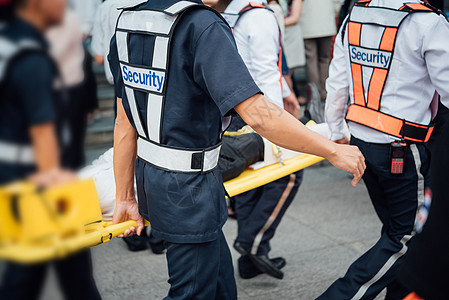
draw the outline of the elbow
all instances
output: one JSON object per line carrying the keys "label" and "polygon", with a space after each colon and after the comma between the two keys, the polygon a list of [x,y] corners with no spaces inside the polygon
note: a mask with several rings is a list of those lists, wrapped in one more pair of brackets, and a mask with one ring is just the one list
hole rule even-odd
{"label": "elbow", "polygon": [[246,123],[255,131],[259,134],[263,136],[267,133],[275,130],[275,127],[272,121],[268,118],[249,118],[249,121],[245,120]]}

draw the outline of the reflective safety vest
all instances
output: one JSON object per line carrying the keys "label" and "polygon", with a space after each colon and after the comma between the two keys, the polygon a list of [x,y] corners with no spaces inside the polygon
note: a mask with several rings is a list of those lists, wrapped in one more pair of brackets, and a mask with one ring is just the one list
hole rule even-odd
{"label": "reflective safety vest", "polygon": [[[4,88],[4,83],[12,62],[20,55],[30,52],[40,52],[45,53],[41,46],[32,40],[25,40],[13,41],[4,37],[0,37],[0,89]],[[0,162],[29,166],[34,165],[35,161],[33,151],[31,145],[23,145],[0,140]],[[0,90],[0,102],[3,101],[2,96],[4,96],[4,92]]]}
{"label": "reflective safety vest", "polygon": [[[371,0],[361,0],[356,3],[349,16],[347,23],[347,31],[354,97],[354,104],[349,106],[346,118],[348,120],[396,137],[413,142],[428,142],[434,128],[432,124],[426,125],[414,123],[382,112],[380,108],[383,93],[393,59],[398,30],[403,21],[413,13],[420,12],[427,13],[436,12],[432,7],[418,3],[406,3],[398,10],[387,8],[369,6]],[[385,28],[378,48],[369,48],[361,46],[361,33],[364,25],[373,25]],[[362,67],[373,69],[367,93],[364,91]]]}
{"label": "reflective safety vest", "polygon": [[[265,9],[273,13],[273,10],[270,8],[265,4],[254,2],[250,2],[250,3],[243,8],[242,8],[238,14],[231,13],[227,13],[223,12],[221,13],[224,18],[228,23],[232,30],[233,31],[238,22],[242,15],[254,9],[261,9],[259,8]],[[279,27],[279,36],[280,48],[278,60],[278,65],[279,71],[281,75],[279,82],[280,80],[281,89],[283,89],[282,76],[282,51],[283,53],[282,42],[281,31]]]}
{"label": "reflective safety vest", "polygon": [[[164,119],[163,110],[167,92],[167,81],[169,74],[169,63],[171,39],[176,25],[186,11],[193,8],[207,9],[216,13],[213,9],[190,1],[180,1],[162,10],[145,9],[141,10],[135,10],[136,6],[124,8],[117,21],[116,38],[121,73],[125,89],[125,95],[130,109],[131,117],[138,135],[138,150],[137,154],[140,159],[152,166],[166,171],[188,173],[202,173],[211,171],[217,167],[221,144],[205,149],[193,149],[173,147],[161,144],[161,130]],[[150,66],[146,65],[132,64],[129,60],[130,54],[133,50],[129,44],[129,34],[138,34],[155,38],[152,63]],[[135,96],[136,91],[146,93],[147,127],[143,126]]]}

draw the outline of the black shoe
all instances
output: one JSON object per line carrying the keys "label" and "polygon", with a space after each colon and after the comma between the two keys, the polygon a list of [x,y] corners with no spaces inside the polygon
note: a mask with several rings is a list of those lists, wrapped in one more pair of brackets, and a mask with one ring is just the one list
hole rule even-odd
{"label": "black shoe", "polygon": [[[262,270],[261,272],[257,267],[256,268],[249,258],[247,259],[250,260],[245,262],[245,257],[241,257],[238,262],[239,274],[242,279],[250,279],[255,277],[261,274],[263,274]],[[286,261],[285,259],[281,257],[277,257],[277,258],[270,259],[270,260],[276,268],[281,269],[286,266]]]}
{"label": "black shoe", "polygon": [[144,228],[140,236],[136,235],[134,235],[130,237],[124,237],[123,239],[125,243],[126,243],[129,250],[134,252],[148,249],[149,245],[148,244],[148,237]]}
{"label": "black shoe", "polygon": [[257,255],[249,255],[249,257],[255,266],[262,272],[275,278],[279,279],[283,279],[284,274],[283,273],[279,268],[277,268],[275,264],[269,259],[267,255],[255,256]]}
{"label": "black shoe", "polygon": [[244,248],[240,242],[236,241],[235,241],[233,245],[234,249],[238,252],[243,256],[248,255],[249,253],[249,251],[248,251]]}
{"label": "black shoe", "polygon": [[243,256],[248,255],[251,261],[257,269],[263,273],[267,273],[266,274],[278,279],[282,279],[283,277],[283,272],[278,269],[270,260],[267,255],[263,255],[259,256],[251,254],[246,250],[240,242],[236,241],[235,241],[233,246],[235,250],[241,254]]}
{"label": "black shoe", "polygon": [[151,249],[153,253],[158,255],[163,254],[165,249],[164,242],[164,241],[153,236],[152,232],[151,231],[149,237],[148,241]]}

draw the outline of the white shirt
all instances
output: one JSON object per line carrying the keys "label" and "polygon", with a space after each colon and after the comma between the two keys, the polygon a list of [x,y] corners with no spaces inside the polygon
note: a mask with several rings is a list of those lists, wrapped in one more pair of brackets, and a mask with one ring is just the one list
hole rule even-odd
{"label": "white shirt", "polygon": [[84,35],[89,36],[91,35],[95,17],[97,9],[103,1],[101,0],[69,0],[68,2],[70,6],[75,12],[79,19],[81,23],[81,28]]}
{"label": "white shirt", "polygon": [[[384,113],[409,121],[425,125],[429,124],[435,113],[436,103],[434,96],[435,90],[440,94],[442,103],[449,108],[449,25],[445,18],[434,13],[414,13],[405,19],[399,29],[393,58],[381,101],[380,110]],[[334,58],[330,66],[329,77],[326,83],[327,92],[326,109],[326,121],[330,127],[332,140],[337,140],[344,137],[344,121],[349,95],[351,103],[354,103],[353,85],[348,50],[347,30],[342,46],[341,31],[337,36],[334,49]],[[348,122],[349,129],[352,135],[367,142],[378,143],[391,143],[398,138],[374,130],[365,126]],[[382,29],[372,25],[363,25],[361,40],[361,45],[366,47],[377,48],[381,39]],[[399,9],[403,4],[404,0],[373,0],[369,5]],[[363,80],[365,92],[367,91],[372,69],[363,67]],[[408,2],[420,2],[416,0],[412,0]]]}
{"label": "white shirt", "polygon": [[98,7],[92,32],[92,42],[91,47],[94,54],[97,55],[104,56],[104,66],[106,78],[110,84],[114,84],[113,77],[109,67],[109,62],[106,56],[108,55],[110,46],[110,41],[115,32],[115,28],[117,20],[121,12],[122,11],[117,9],[127,6],[131,6],[142,2],[142,0],[107,0]]}
{"label": "white shirt", "polygon": [[[279,27],[276,19],[273,13],[265,9],[254,9],[241,16],[234,29],[234,35],[239,52],[248,69],[254,80],[269,101],[283,108],[283,102],[282,91],[280,81],[281,75],[279,71],[278,65],[280,46],[280,40]],[[241,0],[233,0],[226,9],[224,13],[237,14],[247,5],[251,2],[265,3],[266,1],[259,0],[255,1]],[[289,87],[285,84],[286,88]]]}
{"label": "white shirt", "polygon": [[334,36],[337,31],[335,21],[335,9],[333,0],[306,0],[303,2],[303,6],[299,22],[301,25],[304,40],[305,39],[319,38],[323,37]]}
{"label": "white shirt", "polygon": [[83,46],[82,34],[79,22],[76,15],[72,11],[67,11],[63,23],[47,31],[46,37],[50,45],[50,53],[57,64],[65,85],[68,87],[73,87],[83,82],[84,78],[84,72],[83,65],[85,54]]}

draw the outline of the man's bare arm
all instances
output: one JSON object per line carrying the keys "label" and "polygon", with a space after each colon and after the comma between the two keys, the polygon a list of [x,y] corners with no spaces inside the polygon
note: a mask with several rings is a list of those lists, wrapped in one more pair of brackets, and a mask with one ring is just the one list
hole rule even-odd
{"label": "man's bare arm", "polygon": [[257,132],[277,145],[289,149],[300,152],[312,154],[326,158],[336,167],[349,172],[355,176],[352,182],[354,187],[361,178],[366,167],[363,156],[357,147],[337,144],[310,130],[288,113],[279,107],[273,104],[262,95],[258,94],[248,99],[235,107],[236,112],[242,117],[245,122],[249,125]]}
{"label": "man's bare arm", "polygon": [[113,224],[131,220],[136,220],[138,226],[137,231],[133,227],[125,232],[123,236],[128,236],[137,233],[139,236],[144,227],[144,222],[138,211],[137,203],[135,198],[134,179],[135,166],[137,151],[137,136],[136,132],[130,123],[123,108],[122,99],[117,98],[117,116],[115,124],[114,137],[114,171],[116,186],[116,208],[113,217]]}

